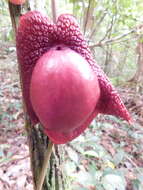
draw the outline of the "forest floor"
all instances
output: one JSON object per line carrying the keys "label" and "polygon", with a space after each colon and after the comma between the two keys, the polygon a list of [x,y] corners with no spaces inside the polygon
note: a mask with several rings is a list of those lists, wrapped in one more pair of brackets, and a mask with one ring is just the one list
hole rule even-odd
{"label": "forest floor", "polygon": [[[71,143],[66,144],[66,148],[67,156],[65,164],[65,169],[68,175],[70,173],[69,179],[73,184],[72,190],[139,190],[143,189],[143,111],[143,92],[135,93],[135,87],[128,85],[117,89],[121,95],[125,104],[131,113],[134,120],[134,125],[130,126],[125,122],[111,116],[98,116],[95,122],[93,122],[91,127],[82,135]],[[32,181],[32,176],[30,168],[30,162],[26,132],[24,128],[24,117],[22,109],[22,98],[20,88],[15,48],[12,44],[0,44],[0,190],[33,190]]]}

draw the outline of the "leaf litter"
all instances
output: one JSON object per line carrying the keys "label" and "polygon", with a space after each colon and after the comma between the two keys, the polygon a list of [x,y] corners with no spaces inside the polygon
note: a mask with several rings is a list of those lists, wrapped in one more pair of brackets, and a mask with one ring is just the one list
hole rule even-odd
{"label": "leaf litter", "polygon": [[[69,180],[73,184],[69,186],[69,190],[105,190],[110,188],[110,190],[139,190],[143,189],[143,108],[143,95],[141,92],[136,94],[134,87],[126,88],[120,87],[118,90],[125,104],[134,118],[134,123],[131,127],[125,122],[112,116],[105,116],[99,115],[86,132],[70,143],[64,146],[66,151],[64,168]],[[22,107],[22,98],[19,81],[18,69],[16,61],[16,52],[13,44],[6,43],[2,45],[0,49],[0,79],[1,83],[0,92],[0,189],[3,190],[33,190],[32,180],[32,176],[30,168],[30,160],[26,132],[24,128],[24,117]]]}

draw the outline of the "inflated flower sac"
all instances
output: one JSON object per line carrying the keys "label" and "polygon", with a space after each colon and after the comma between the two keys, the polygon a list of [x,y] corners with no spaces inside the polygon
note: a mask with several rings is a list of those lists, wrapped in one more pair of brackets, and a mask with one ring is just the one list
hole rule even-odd
{"label": "inflated flower sac", "polygon": [[37,124],[39,122],[43,125],[46,135],[56,144],[63,144],[68,142],[80,135],[89,125],[98,113],[114,115],[130,122],[131,118],[120,98],[118,94],[113,87],[104,73],[93,59],[87,44],[81,32],[78,24],[75,18],[69,14],[64,14],[60,15],[55,24],[47,17],[36,11],[31,11],[21,17],[16,37],[17,53],[21,75],[23,96],[28,113],[33,124]]}

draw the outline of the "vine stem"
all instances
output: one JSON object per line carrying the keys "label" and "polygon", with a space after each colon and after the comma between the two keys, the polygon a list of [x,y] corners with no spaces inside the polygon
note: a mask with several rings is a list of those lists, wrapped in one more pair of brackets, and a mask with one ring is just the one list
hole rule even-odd
{"label": "vine stem", "polygon": [[[44,181],[47,171],[49,163],[50,158],[53,148],[54,144],[49,140],[48,147],[45,153],[44,160],[44,161],[41,172],[39,178],[37,185],[37,190],[42,190],[43,185]],[[53,22],[56,23],[57,14],[56,9],[56,4],[55,0],[51,0],[51,6],[52,10]]]}
{"label": "vine stem", "polygon": [[49,139],[48,147],[45,153],[44,160],[44,161],[41,172],[39,178],[37,185],[37,190],[42,190],[42,188],[44,181],[47,171],[49,163],[50,158],[52,151],[54,145],[53,142],[52,143]]}

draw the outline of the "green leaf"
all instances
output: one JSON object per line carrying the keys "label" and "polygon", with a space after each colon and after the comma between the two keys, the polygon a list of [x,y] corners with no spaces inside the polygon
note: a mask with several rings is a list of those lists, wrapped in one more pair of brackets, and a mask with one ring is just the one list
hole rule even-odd
{"label": "green leaf", "polygon": [[126,182],[124,178],[118,175],[112,174],[107,174],[109,175],[105,175],[102,180],[103,185],[105,189],[106,190],[118,190],[116,189],[121,190],[125,190],[126,188]]}
{"label": "green leaf", "polygon": [[98,153],[92,150],[88,150],[90,151],[86,151],[85,150],[84,155],[92,157],[96,157],[99,158],[99,157]]}
{"label": "green leaf", "polygon": [[137,179],[136,179],[132,181],[133,187],[134,190],[141,190],[140,185],[141,187],[141,182]]}
{"label": "green leaf", "polygon": [[125,155],[125,153],[122,149],[118,151],[119,152],[115,154],[113,159],[115,164],[117,165],[122,162],[123,159]]}
{"label": "green leaf", "polygon": [[75,161],[73,162],[78,163],[78,158],[79,160],[78,155],[75,151],[70,148],[69,148],[67,149],[68,155],[72,161]]}
{"label": "green leaf", "polygon": [[69,161],[65,162],[64,167],[65,170],[67,175],[71,177],[75,176],[74,175],[75,170],[76,172],[76,167],[74,163],[68,160]]}
{"label": "green leaf", "polygon": [[85,171],[81,171],[76,174],[75,175],[77,179],[77,182],[81,184],[85,187],[90,185],[94,185],[95,182],[93,176],[89,173]]}

